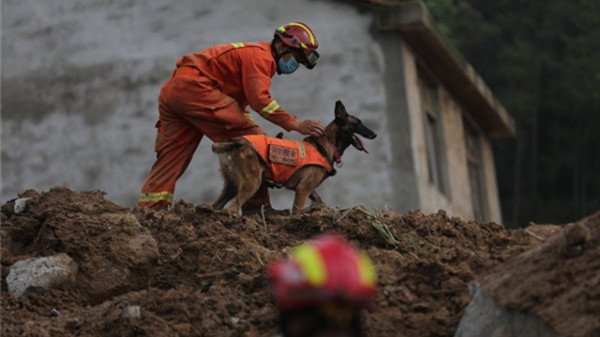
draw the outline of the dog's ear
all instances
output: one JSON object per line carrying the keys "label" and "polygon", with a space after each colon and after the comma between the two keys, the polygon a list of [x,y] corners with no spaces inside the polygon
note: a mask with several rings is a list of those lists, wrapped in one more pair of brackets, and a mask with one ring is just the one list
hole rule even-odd
{"label": "dog's ear", "polygon": [[345,107],[342,102],[340,100],[336,101],[335,110],[335,120],[341,122],[341,124],[345,124],[346,123],[348,118],[348,114]]}

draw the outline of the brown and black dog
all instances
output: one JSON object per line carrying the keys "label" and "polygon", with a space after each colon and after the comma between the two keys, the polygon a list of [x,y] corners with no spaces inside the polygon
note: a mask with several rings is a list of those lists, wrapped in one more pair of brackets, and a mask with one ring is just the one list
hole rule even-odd
{"label": "brown and black dog", "polygon": [[[341,101],[337,101],[335,107],[335,119],[326,126],[324,135],[320,137],[306,137],[301,143],[300,148],[285,151],[285,156],[291,152],[293,156],[306,155],[305,147],[314,147],[318,151],[317,156],[322,156],[325,160],[323,165],[308,164],[300,167],[284,181],[275,182],[296,192],[292,211],[295,213],[301,210],[309,196],[315,201],[321,201],[315,189],[326,178],[334,174],[333,163],[341,164],[341,156],[346,148],[351,145],[361,151],[368,152],[356,134],[372,140],[376,137],[376,133],[363,125],[360,119],[348,114]],[[212,205],[214,209],[222,209],[229,200],[235,199],[226,210],[232,214],[239,214],[240,207],[250,198],[254,195],[264,180],[270,178],[270,162],[273,157],[273,152],[268,153],[259,151],[254,143],[250,143],[250,137],[237,137],[227,141],[214,143],[212,147],[213,152],[219,155],[221,172],[224,180],[224,187],[217,201]],[[282,158],[286,166],[295,161],[295,158]],[[270,142],[273,138],[265,137],[262,142]],[[278,150],[275,157],[282,155],[284,151]]]}

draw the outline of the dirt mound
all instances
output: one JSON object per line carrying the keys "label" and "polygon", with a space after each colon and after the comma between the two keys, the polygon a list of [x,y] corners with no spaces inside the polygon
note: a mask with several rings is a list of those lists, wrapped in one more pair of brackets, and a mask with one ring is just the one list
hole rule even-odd
{"label": "dirt mound", "polygon": [[600,336],[600,211],[580,221],[568,224],[544,243],[495,268],[481,280],[484,292],[492,296],[501,306],[514,310],[533,313],[542,319],[557,332],[567,336]]}
{"label": "dirt mound", "polygon": [[[365,316],[369,336],[452,336],[470,299],[467,284],[497,265],[539,243],[540,235],[518,230],[508,231],[498,224],[467,222],[448,216],[442,211],[427,216],[417,211],[399,215],[391,211],[369,211],[359,206],[343,210],[312,205],[305,213],[286,216],[266,214],[233,219],[204,205],[196,206],[184,201],[178,201],[172,210],[157,212],[144,209],[127,209],[105,200],[102,191],[75,192],[65,188],[54,188],[47,192],[26,191],[20,197],[29,197],[25,211],[15,213],[15,199],[1,205],[2,273],[2,336],[273,336],[277,334],[277,316],[268,288],[265,270],[270,261],[282,257],[294,246],[323,232],[338,231],[368,253],[374,261],[379,276],[378,311]],[[75,282],[45,292],[16,299],[7,293],[6,277],[12,264],[25,258],[53,255],[66,252],[79,266]],[[140,318],[122,317],[128,306],[140,306]]]}

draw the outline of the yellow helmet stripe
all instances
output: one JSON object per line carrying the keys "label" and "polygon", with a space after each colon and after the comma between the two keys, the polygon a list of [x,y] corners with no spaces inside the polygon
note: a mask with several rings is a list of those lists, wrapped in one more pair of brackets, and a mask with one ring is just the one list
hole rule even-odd
{"label": "yellow helmet stripe", "polygon": [[292,254],[298,262],[309,284],[316,286],[324,285],[327,279],[327,274],[324,262],[319,252],[315,248],[308,244],[302,244],[293,250]]}
{"label": "yellow helmet stripe", "polygon": [[304,29],[308,34],[310,38],[311,42],[311,44],[315,45],[315,38],[310,29],[306,26],[300,23],[296,22],[293,22],[288,25],[297,26],[298,26]]}
{"label": "yellow helmet stripe", "polygon": [[361,252],[358,257],[357,264],[360,282],[367,286],[371,286],[375,285],[376,281],[376,275],[374,266],[370,258],[363,252]]}
{"label": "yellow helmet stripe", "polygon": [[273,113],[278,109],[280,108],[280,106],[276,100],[274,98],[271,102],[260,111],[260,114],[265,115],[269,115]]}
{"label": "yellow helmet stripe", "polygon": [[139,202],[154,202],[164,200],[170,203],[171,203],[173,198],[173,194],[172,193],[167,191],[162,191],[164,192],[148,193],[141,193],[140,196]]}

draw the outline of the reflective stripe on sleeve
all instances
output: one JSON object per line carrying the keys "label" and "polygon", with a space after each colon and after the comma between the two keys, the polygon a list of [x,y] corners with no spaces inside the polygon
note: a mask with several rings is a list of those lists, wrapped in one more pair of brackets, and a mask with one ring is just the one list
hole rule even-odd
{"label": "reflective stripe on sleeve", "polygon": [[251,114],[249,113],[243,113],[244,116],[249,120],[254,122],[254,120]]}
{"label": "reflective stripe on sleeve", "polygon": [[172,193],[167,191],[162,191],[164,192],[148,193],[141,193],[140,196],[139,203],[150,202],[154,202],[161,201],[163,200],[168,202],[171,203],[173,198],[173,194]]}
{"label": "reflective stripe on sleeve", "polygon": [[278,109],[280,108],[280,106],[277,102],[277,101],[273,99],[268,105],[263,108],[260,112],[261,115],[266,116],[264,115],[269,115],[273,113]]}
{"label": "reflective stripe on sleeve", "polygon": [[244,47],[244,43],[231,43],[231,45],[232,45],[236,48]]}

